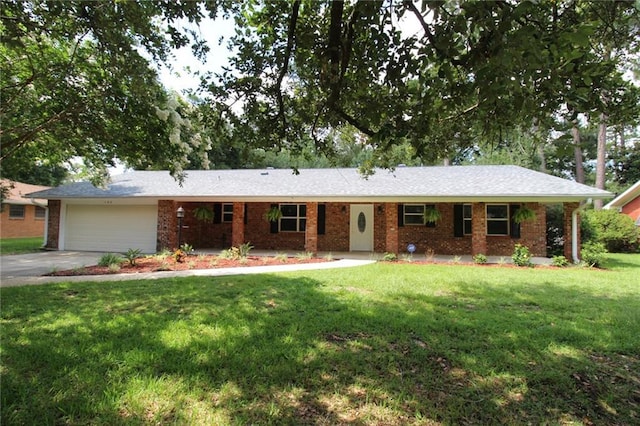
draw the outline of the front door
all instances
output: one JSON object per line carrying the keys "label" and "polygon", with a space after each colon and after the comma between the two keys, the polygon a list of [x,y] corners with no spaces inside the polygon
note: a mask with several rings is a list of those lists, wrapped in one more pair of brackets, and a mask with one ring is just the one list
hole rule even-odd
{"label": "front door", "polygon": [[373,213],[373,205],[353,204],[350,207],[350,251],[373,251],[374,232]]}

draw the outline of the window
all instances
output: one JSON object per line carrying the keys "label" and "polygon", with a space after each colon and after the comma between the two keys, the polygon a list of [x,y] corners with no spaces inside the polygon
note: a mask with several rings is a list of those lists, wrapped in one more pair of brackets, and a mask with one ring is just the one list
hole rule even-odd
{"label": "window", "polygon": [[304,232],[306,229],[306,204],[281,204],[280,209],[282,213],[282,216],[279,222],[281,232]]}
{"label": "window", "polygon": [[222,205],[222,222],[229,223],[227,222],[232,222],[233,218],[233,204],[229,203],[226,203]]}
{"label": "window", "polygon": [[24,219],[25,215],[25,207],[24,205],[20,205],[10,204],[10,208],[9,217],[11,219]]}
{"label": "window", "polygon": [[404,204],[404,225],[424,225],[424,215],[425,205],[419,204]]}
{"label": "window", "polygon": [[38,206],[35,206],[35,219],[40,220],[41,220],[45,219],[46,215],[46,209],[42,207]]}
{"label": "window", "polygon": [[487,235],[509,235],[509,206],[506,204],[489,204],[486,206],[487,228]]}
{"label": "window", "polygon": [[463,231],[463,235],[471,235],[472,233],[472,205],[470,204],[464,204],[462,208]]}

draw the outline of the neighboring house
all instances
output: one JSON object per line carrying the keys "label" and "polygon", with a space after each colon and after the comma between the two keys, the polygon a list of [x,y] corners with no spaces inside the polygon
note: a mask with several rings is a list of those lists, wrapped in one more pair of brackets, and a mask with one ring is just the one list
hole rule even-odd
{"label": "neighboring house", "polygon": [[604,206],[604,209],[617,209],[618,211],[631,217],[637,226],[640,226],[640,181],[638,181],[628,189],[619,195],[610,202]]}
{"label": "neighboring house", "polygon": [[40,199],[22,198],[27,194],[38,191],[46,190],[51,187],[34,185],[11,181],[2,179],[1,183],[3,187],[11,187],[6,197],[2,203],[2,212],[0,216],[0,238],[42,237],[45,233],[45,224],[47,204],[47,199]]}
{"label": "neighboring house", "polygon": [[[406,253],[409,244],[415,245],[417,253],[462,255],[467,254],[510,256],[516,243],[526,245],[535,256],[546,256],[546,204],[564,204],[565,252],[568,258],[577,258],[579,242],[577,238],[579,203],[590,198],[610,198],[610,193],[564,179],[515,166],[452,166],[448,167],[399,167],[393,171],[380,170],[365,180],[355,168],[305,169],[296,174],[287,169],[188,171],[182,187],[165,171],[137,171],[115,176],[105,190],[88,183],[76,183],[36,193],[35,196],[49,199],[48,248],[65,250],[126,251],[129,247],[149,252],[178,247],[178,207],[185,209],[180,238],[198,248],[225,248],[249,242],[257,249],[335,252],[353,251]],[[513,221],[513,214],[523,206],[537,213],[535,220],[518,224]],[[197,221],[193,211],[204,206],[214,213],[212,222]],[[438,210],[440,218],[436,223],[424,223],[423,212],[431,209]],[[276,222],[267,222],[266,215],[271,208],[278,208],[283,214]]]}

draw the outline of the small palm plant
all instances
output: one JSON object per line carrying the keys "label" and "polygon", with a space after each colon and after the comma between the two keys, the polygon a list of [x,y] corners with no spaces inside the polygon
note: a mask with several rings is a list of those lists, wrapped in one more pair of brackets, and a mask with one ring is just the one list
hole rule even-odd
{"label": "small palm plant", "polygon": [[434,207],[426,207],[424,211],[424,212],[423,216],[426,223],[435,223],[441,219],[441,213]]}
{"label": "small palm plant", "polygon": [[267,212],[265,216],[268,222],[275,222],[279,220],[282,216],[282,212],[279,207],[275,206],[270,208]]}

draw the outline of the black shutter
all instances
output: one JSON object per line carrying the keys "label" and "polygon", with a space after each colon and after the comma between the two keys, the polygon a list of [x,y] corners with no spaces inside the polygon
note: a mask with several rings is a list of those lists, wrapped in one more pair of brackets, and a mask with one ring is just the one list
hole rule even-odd
{"label": "black shutter", "polygon": [[398,204],[397,209],[398,207],[398,227],[403,227],[404,225],[404,205],[402,204]]}
{"label": "black shutter", "polygon": [[454,223],[454,237],[464,237],[464,225],[463,208],[463,204],[455,204],[454,207],[453,217]]}
{"label": "black shutter", "polygon": [[[270,222],[270,233],[274,234],[277,233],[278,233],[279,225],[279,221],[275,220],[277,221]],[[271,204],[270,208],[275,208],[277,209],[279,207],[278,204]]]}
{"label": "black shutter", "polygon": [[213,208],[213,215],[214,213],[213,223],[218,224],[222,222],[222,205],[219,203],[214,203]]}
{"label": "black shutter", "polygon": [[244,203],[244,223],[245,225],[248,224],[248,204],[246,203]]}
{"label": "black shutter", "polygon": [[324,235],[325,233],[325,225],[326,209],[326,205],[324,204],[318,204],[317,228],[317,234],[320,235]]}
{"label": "black shutter", "polygon": [[521,236],[521,229],[520,224],[515,222],[513,219],[516,213],[520,208],[520,206],[518,205],[510,205],[510,213],[509,211],[510,219],[510,225],[511,237],[514,238],[520,238]]}

